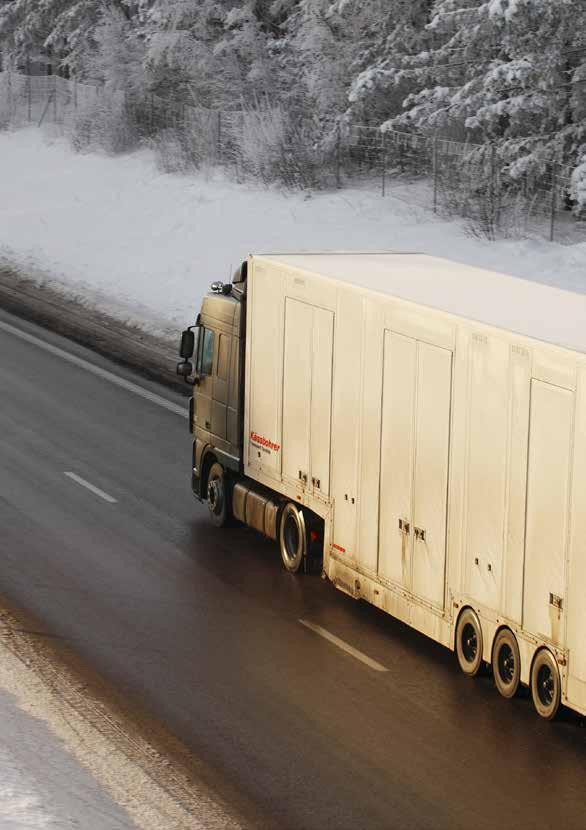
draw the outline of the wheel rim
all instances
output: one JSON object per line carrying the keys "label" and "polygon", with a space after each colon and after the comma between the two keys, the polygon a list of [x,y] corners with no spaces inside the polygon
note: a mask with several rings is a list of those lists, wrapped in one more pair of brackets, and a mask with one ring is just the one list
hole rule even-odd
{"label": "wheel rim", "polygon": [[475,662],[478,652],[478,636],[475,627],[470,623],[466,623],[463,628],[462,632],[461,641],[462,653],[466,662],[472,664]]}
{"label": "wheel rim", "polygon": [[498,654],[498,658],[497,662],[498,666],[498,670],[500,678],[505,685],[510,685],[514,682],[516,670],[515,657],[514,653],[509,644],[505,643],[501,647]]}
{"label": "wheel rim", "polygon": [[224,499],[223,496],[223,489],[221,479],[213,478],[208,485],[208,502],[210,510],[214,515],[220,515],[222,511]]}
{"label": "wheel rim", "polygon": [[539,699],[542,705],[547,708],[553,704],[555,697],[555,681],[553,673],[549,665],[542,665],[539,669],[537,675],[536,688]]}
{"label": "wheel rim", "polygon": [[294,516],[290,514],[286,518],[283,532],[284,546],[284,551],[286,559],[291,563],[295,561],[299,548],[300,535],[299,534],[299,528]]}

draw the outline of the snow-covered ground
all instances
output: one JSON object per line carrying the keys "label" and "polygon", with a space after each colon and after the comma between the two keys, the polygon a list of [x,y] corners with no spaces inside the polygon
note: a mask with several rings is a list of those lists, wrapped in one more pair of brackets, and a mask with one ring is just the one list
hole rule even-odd
{"label": "snow-covered ground", "polygon": [[66,749],[43,721],[33,718],[22,710],[12,696],[0,690],[0,830],[23,830],[27,828],[49,828],[56,830],[79,828],[86,830],[129,830],[136,826],[122,808],[116,804],[94,779]]}
{"label": "snow-covered ground", "polygon": [[19,633],[20,625],[0,608],[0,830],[35,830],[42,827],[51,830],[133,830],[205,830],[209,828],[239,830],[241,823],[200,783],[186,778],[177,765],[154,741],[150,723],[145,723],[138,731],[136,723],[129,723],[119,708],[102,693],[95,697],[92,683],[61,662],[37,634]]}
{"label": "snow-covered ground", "polygon": [[401,186],[401,200],[393,197],[393,182],[385,199],[376,191],[359,187],[311,195],[285,193],[231,182],[225,173],[211,171],[185,176],[161,174],[147,149],[117,158],[72,152],[66,140],[32,128],[0,134],[0,258],[19,266],[25,274],[52,281],[107,311],[159,331],[174,332],[192,320],[203,293],[212,280],[225,279],[249,252],[307,250],[420,250],[582,292],[586,291],[586,243],[569,247],[538,240],[488,242],[471,237],[462,221],[446,221],[423,209],[408,204],[408,188]]}
{"label": "snow-covered ground", "polygon": [[62,737],[50,728],[46,718],[48,710],[45,702],[50,696],[26,666],[0,640],[0,830],[20,830],[36,828],[48,828],[56,830],[79,828],[86,830],[130,830],[136,826],[126,811],[118,805],[67,747]]}

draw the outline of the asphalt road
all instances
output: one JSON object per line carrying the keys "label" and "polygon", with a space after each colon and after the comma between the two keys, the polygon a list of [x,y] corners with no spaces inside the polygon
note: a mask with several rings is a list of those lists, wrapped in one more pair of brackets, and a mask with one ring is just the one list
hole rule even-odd
{"label": "asphalt road", "polygon": [[[293,577],[282,570],[275,546],[245,528],[215,529],[189,493],[190,439],[185,418],[173,410],[186,402],[53,335],[0,313],[0,594],[39,618],[119,689],[138,700],[188,746],[196,759],[212,771],[216,788],[254,827],[386,829],[586,828],[586,733],[577,717],[567,713],[552,725],[537,719],[526,696],[510,702],[499,697],[489,676],[472,682],[458,672],[453,655],[366,604],[354,602],[315,575]],[[162,397],[173,405],[167,408],[1,328],[8,323]],[[381,673],[299,623],[301,619],[317,624],[388,669]],[[101,491],[89,490],[78,478]]]}

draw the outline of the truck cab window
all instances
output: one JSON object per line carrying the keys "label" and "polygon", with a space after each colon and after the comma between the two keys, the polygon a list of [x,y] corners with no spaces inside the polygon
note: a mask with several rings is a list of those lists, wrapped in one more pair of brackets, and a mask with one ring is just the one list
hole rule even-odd
{"label": "truck cab window", "polygon": [[203,329],[200,334],[200,341],[198,353],[198,364],[197,369],[199,374],[206,375],[212,374],[214,347],[214,331],[209,329]]}
{"label": "truck cab window", "polygon": [[219,334],[218,349],[217,375],[220,380],[228,380],[230,338],[224,334]]}

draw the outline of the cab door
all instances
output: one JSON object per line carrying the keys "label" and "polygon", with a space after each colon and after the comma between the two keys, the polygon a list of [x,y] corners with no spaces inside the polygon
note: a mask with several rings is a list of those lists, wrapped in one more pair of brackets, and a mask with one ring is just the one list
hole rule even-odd
{"label": "cab door", "polygon": [[215,337],[212,380],[211,425],[212,433],[219,438],[227,440],[227,422],[231,350],[231,336],[223,332],[216,332]]}
{"label": "cab door", "polygon": [[195,371],[198,378],[198,384],[195,395],[195,427],[212,433],[212,406],[214,386],[213,370],[216,345],[216,333],[213,329],[201,327],[199,334]]}

